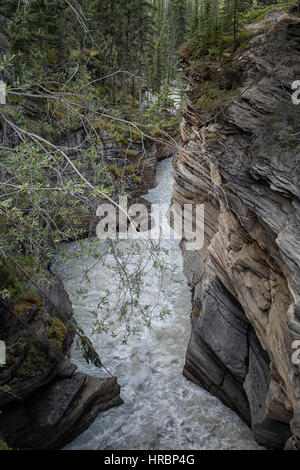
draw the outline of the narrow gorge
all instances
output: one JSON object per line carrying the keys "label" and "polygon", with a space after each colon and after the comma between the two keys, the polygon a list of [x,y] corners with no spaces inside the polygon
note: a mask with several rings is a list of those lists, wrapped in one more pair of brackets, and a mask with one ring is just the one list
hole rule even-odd
{"label": "narrow gorge", "polygon": [[[104,455],[116,451],[162,451],[241,450],[300,450],[300,40],[300,0],[147,0],[143,1],[77,0],[4,0],[0,12],[0,450],[98,450]],[[190,233],[197,227],[199,213],[204,239],[202,247],[191,249]]]}
{"label": "narrow gorge", "polygon": [[[126,344],[121,344],[126,330],[125,325],[119,326],[114,336],[109,333],[93,334],[95,321],[90,312],[98,309],[99,299],[110,290],[112,279],[116,279],[114,258],[111,253],[106,263],[110,266],[104,271],[102,266],[92,254],[95,248],[99,250],[99,240],[88,257],[83,254],[81,246],[77,242],[68,246],[68,250],[79,255],[64,264],[58,264],[55,270],[62,279],[71,299],[76,320],[87,336],[92,339],[96,350],[111,373],[117,376],[121,387],[121,395],[124,401],[123,405],[100,414],[87,431],[66,447],[69,450],[144,450],[157,450],[229,449],[249,450],[258,448],[249,429],[234,413],[215,398],[183,377],[182,372],[190,328],[191,294],[184,277],[179,240],[173,239],[160,241],[167,269],[161,278],[156,271],[152,260],[145,276],[145,285],[140,299],[145,305],[150,304],[154,306],[150,330],[140,319],[137,323],[137,333],[131,336]],[[173,185],[172,158],[159,162],[157,172],[157,186],[143,197],[153,204],[170,204]],[[89,367],[74,344],[70,360],[84,373],[109,377],[109,373]],[[79,284],[88,291],[84,300],[75,295]],[[118,248],[124,250],[132,245],[132,240],[118,241]],[[110,310],[110,319],[117,321],[118,312],[112,303]],[[140,256],[136,254],[129,261],[134,267],[140,263]],[[83,273],[89,269],[89,282],[83,282]],[[161,318],[160,313],[164,308],[170,311],[165,318]],[[150,252],[143,251],[143,258],[149,258]],[[106,242],[102,241],[100,246],[104,251]],[[164,225],[169,224],[165,218]]]}

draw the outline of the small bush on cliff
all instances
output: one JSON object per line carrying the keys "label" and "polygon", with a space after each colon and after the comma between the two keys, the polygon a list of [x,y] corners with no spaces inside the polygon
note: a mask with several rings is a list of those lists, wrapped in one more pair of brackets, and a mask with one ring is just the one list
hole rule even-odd
{"label": "small bush on cliff", "polygon": [[239,91],[235,90],[224,90],[220,89],[218,85],[214,85],[206,81],[201,89],[201,95],[198,99],[195,104],[195,108],[201,111],[208,111],[219,108],[223,103],[227,103],[229,99],[237,95]]}
{"label": "small bush on cliff", "polygon": [[6,442],[1,438],[0,439],[0,451],[3,450],[12,450],[12,448],[10,448]]}

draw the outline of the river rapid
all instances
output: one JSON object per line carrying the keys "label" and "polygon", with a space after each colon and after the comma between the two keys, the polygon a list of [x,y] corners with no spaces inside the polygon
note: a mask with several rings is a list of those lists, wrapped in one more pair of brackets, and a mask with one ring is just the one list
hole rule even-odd
{"label": "river rapid", "polygon": [[[190,323],[191,301],[190,291],[183,274],[182,258],[178,240],[163,240],[162,245],[169,250],[165,255],[166,261],[176,268],[174,272],[166,271],[162,281],[157,276],[154,268],[146,276],[146,285],[142,295],[144,301],[156,306],[154,310],[151,330],[137,319],[136,323],[140,328],[137,334],[129,337],[127,344],[121,344],[125,326],[119,325],[114,338],[110,333],[92,334],[94,319],[90,312],[97,309],[100,295],[110,289],[114,281],[114,275],[112,271],[95,262],[93,256],[81,256],[74,260],[69,260],[55,266],[55,270],[60,276],[73,304],[74,315],[78,323],[93,343],[103,362],[113,375],[117,375],[124,404],[116,408],[101,413],[88,430],[74,440],[66,449],[81,450],[163,450],[258,449],[250,430],[235,413],[210,394],[186,379],[182,374],[185,355],[190,334]],[[145,198],[152,203],[169,203],[172,195],[173,179],[171,158],[159,163],[157,171],[157,185]],[[71,359],[82,372],[103,378],[108,375],[106,371],[87,364],[73,344]],[[84,298],[78,298],[76,292],[82,281],[82,271],[90,268],[88,288]],[[79,243],[75,242],[67,245],[67,250],[71,252],[80,252]],[[158,312],[167,307],[171,313],[162,320]],[[123,247],[130,242],[120,241]],[[83,242],[87,245],[93,241]]]}

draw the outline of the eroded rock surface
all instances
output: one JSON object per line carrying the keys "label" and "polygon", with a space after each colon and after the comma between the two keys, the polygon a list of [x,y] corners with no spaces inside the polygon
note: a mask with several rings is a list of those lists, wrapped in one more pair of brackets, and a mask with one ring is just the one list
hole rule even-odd
{"label": "eroded rock surface", "polygon": [[57,282],[42,294],[42,298],[28,297],[21,306],[6,306],[0,303],[0,332],[7,345],[7,365],[0,370],[0,436],[12,449],[34,449],[38,450],[57,449],[71,441],[88,427],[100,412],[108,408],[121,404],[120,389],[116,377],[102,379],[91,377],[77,371],[77,367],[68,360],[68,353],[74,337],[72,326],[72,307],[68,296],[60,282]]}
{"label": "eroded rock surface", "polygon": [[[247,50],[235,53],[221,66],[205,58],[192,62],[187,59],[182,61],[182,68],[188,82],[187,90],[188,102],[181,121],[181,134],[184,145],[174,161],[175,177],[174,199],[180,204],[193,202],[205,204],[205,246],[200,252],[188,252],[183,249],[186,273],[193,292],[192,334],[187,353],[184,374],[219,397],[224,402],[237,411],[252,427],[257,441],[268,448],[299,448],[300,436],[300,369],[293,359],[294,341],[300,339],[300,205],[299,135],[300,108],[291,103],[291,83],[300,77],[300,18],[282,14],[257,28]],[[221,91],[230,90],[230,98],[203,110],[203,83],[217,85]],[[228,68],[234,70],[231,81],[228,72]]]}

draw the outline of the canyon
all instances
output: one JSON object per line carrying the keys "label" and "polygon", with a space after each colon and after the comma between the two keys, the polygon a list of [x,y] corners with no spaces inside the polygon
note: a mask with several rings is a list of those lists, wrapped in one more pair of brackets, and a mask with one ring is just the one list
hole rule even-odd
{"label": "canyon", "polygon": [[[300,178],[299,160],[300,106],[292,102],[293,82],[300,77],[300,18],[277,10],[262,21],[246,27],[249,38],[247,45],[232,52],[225,52],[220,60],[205,56],[196,59],[183,50],[180,66],[186,85],[187,102],[181,113],[180,138],[164,146],[162,139],[126,140],[120,135],[103,143],[101,156],[117,181],[126,171],[129,191],[134,201],[158,202],[184,204],[204,204],[205,247],[197,251],[186,250],[186,240],[175,243],[167,257],[168,262],[179,266],[174,279],[168,271],[161,302],[165,308],[171,307],[171,316],[162,322],[158,314],[153,329],[132,340],[128,349],[123,345],[118,349],[112,339],[94,338],[90,309],[97,301],[100,289],[111,285],[112,274],[95,271],[86,300],[77,301],[74,293],[79,285],[84,265],[90,271],[94,258],[79,258],[76,264],[66,262],[49,271],[49,278],[58,280],[50,287],[37,289],[36,295],[24,298],[21,305],[1,301],[0,330],[2,339],[13,345],[7,366],[0,370],[0,435],[9,447],[17,449],[56,449],[65,446],[70,449],[153,448],[235,448],[300,449],[300,376],[297,346],[300,339]],[[75,347],[74,339],[79,326],[83,338],[92,338],[97,352],[111,360],[112,374],[105,375],[85,360]],[[76,164],[85,165],[76,152],[84,138],[83,128],[62,137],[58,144]],[[92,204],[88,213],[78,217],[84,238],[92,236],[96,223],[95,208]],[[150,303],[158,291],[150,274],[145,295]],[[5,265],[1,271],[2,278],[11,282],[10,272]],[[79,242],[68,241],[69,250],[76,250]],[[85,171],[92,178],[92,166],[88,161]],[[124,405],[121,397],[119,381],[124,390]],[[173,155],[174,188],[170,159]],[[256,444],[249,430],[240,418],[252,429]],[[189,287],[183,282],[182,269]],[[184,364],[184,352],[190,335]],[[188,327],[191,310],[191,333]]]}

